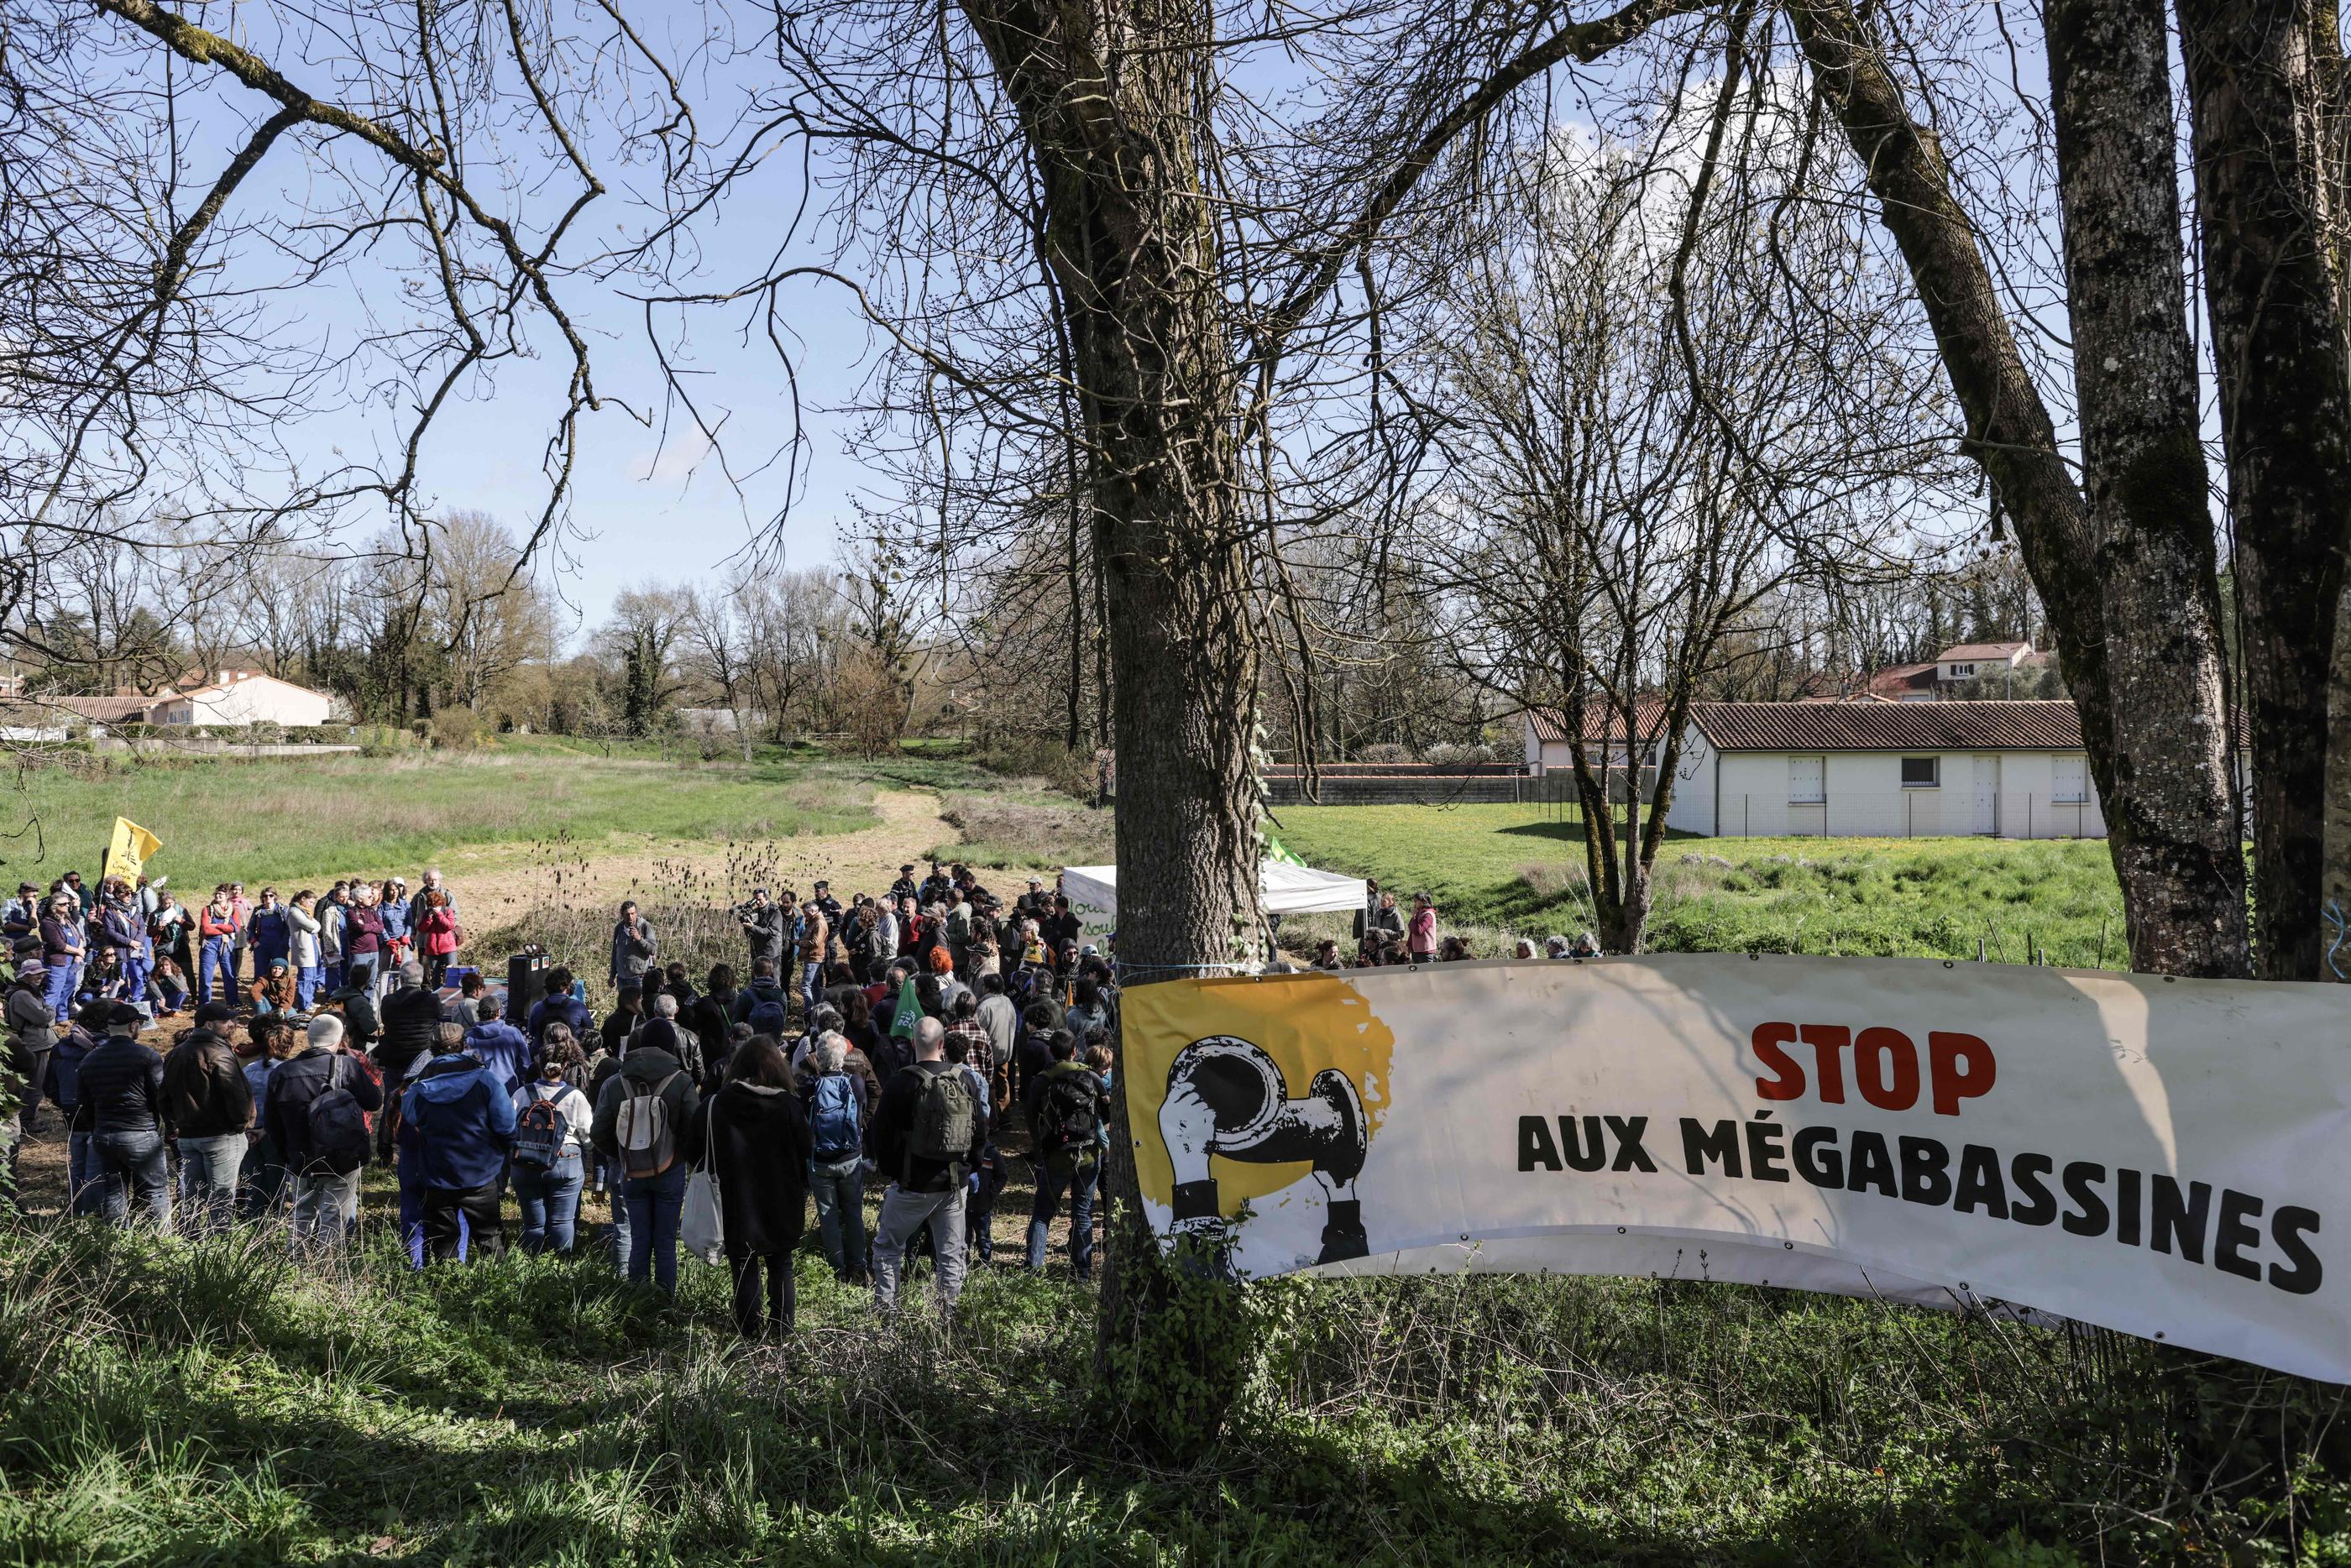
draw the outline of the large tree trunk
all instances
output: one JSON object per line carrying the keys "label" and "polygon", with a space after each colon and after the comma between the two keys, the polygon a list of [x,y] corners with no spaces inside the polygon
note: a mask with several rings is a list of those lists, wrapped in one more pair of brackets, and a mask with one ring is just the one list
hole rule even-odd
{"label": "large tree trunk", "polygon": [[2221,612],[2188,318],[2166,19],[2161,0],[2052,0],[2046,25],[2087,518],[2109,655],[2105,664],[2116,771],[2132,775],[2120,809],[2106,807],[2117,867],[2138,899],[2160,904],[2143,953],[2134,927],[2134,967],[2179,973],[2234,975],[2249,971],[2243,864],[2231,774]]}
{"label": "large tree trunk", "polygon": [[[2330,686],[2351,538],[2351,379],[2342,296],[2343,177],[2334,111],[2342,49],[2334,9],[2292,0],[2180,0],[2179,11],[2190,99],[2199,213],[2228,471],[2252,757],[2256,953],[2265,979],[2310,979],[2321,974]],[[2351,738],[2337,734],[2338,768],[2351,761]]]}
{"label": "large tree trunk", "polygon": [[[1259,942],[1258,800],[1252,768],[1258,658],[1249,617],[1249,578],[1238,497],[1238,390],[1224,317],[1216,214],[1197,158],[1211,49],[1197,8],[1155,0],[1117,9],[1040,6],[1023,0],[963,0],[1027,134],[1046,202],[1046,254],[1067,319],[1089,456],[1096,558],[1104,564],[1118,784],[1119,956],[1130,984],[1151,983],[1250,961]],[[1156,1376],[1165,1400],[1131,1399],[1127,1414],[1166,1440],[1213,1433],[1243,1366],[1235,1336],[1198,1334],[1198,1314],[1154,1314],[1184,1283],[1165,1268],[1141,1209],[1119,1095],[1106,1189],[1109,1237],[1097,1343],[1109,1384],[1129,1393]],[[1186,1320],[1163,1335],[1154,1317]]]}
{"label": "large tree trunk", "polygon": [[[1963,446],[1982,466],[2016,529],[2024,561],[2042,597],[2080,717],[2090,767],[2109,826],[2109,851],[2121,885],[2134,969],[2193,975],[2241,975],[2245,970],[2241,874],[2226,857],[2214,862],[2210,783],[2199,763],[2222,715],[2193,705],[2203,700],[2197,680],[2156,676],[2168,700],[2190,705],[2150,711],[2116,700],[2115,670],[2141,671],[2179,654],[2176,604],[2148,620],[2148,598],[2192,576],[2192,564],[2180,559],[2176,517],[2154,541],[2138,536],[2141,517],[2168,515],[2163,484],[2137,494],[2134,466],[2109,467],[2114,490],[2097,521],[2058,452],[2053,424],[2026,368],[1970,222],[1955,197],[1935,134],[1914,120],[1880,45],[1844,0],[1785,0],[1818,91],[1840,121],[1915,281],[1968,426]],[[2149,403],[2106,432],[2118,451],[2139,451],[2163,425],[2160,403]],[[2127,323],[2108,328],[2141,365],[2134,379],[2142,390],[2156,389],[2167,350],[2158,340],[2148,356]],[[2178,483],[2178,454],[2147,471]],[[2124,567],[2110,615],[2105,577]]]}

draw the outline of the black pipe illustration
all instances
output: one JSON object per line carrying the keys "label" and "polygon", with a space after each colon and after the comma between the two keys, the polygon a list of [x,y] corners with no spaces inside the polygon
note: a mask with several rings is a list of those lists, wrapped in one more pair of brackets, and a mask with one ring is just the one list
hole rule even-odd
{"label": "black pipe illustration", "polygon": [[1237,1036],[1215,1035],[1192,1042],[1170,1063],[1167,1095],[1159,1112],[1160,1128],[1174,1168],[1174,1230],[1218,1244],[1228,1239],[1229,1226],[1219,1213],[1217,1184],[1210,1168],[1211,1155],[1242,1162],[1276,1164],[1307,1161],[1326,1193],[1326,1217],[1318,1264],[1365,1256],[1368,1243],[1354,1185],[1365,1160],[1369,1131],[1360,1093],[1344,1074],[1330,1067],[1314,1074],[1304,1097],[1292,1099],[1281,1069],[1261,1047]]}

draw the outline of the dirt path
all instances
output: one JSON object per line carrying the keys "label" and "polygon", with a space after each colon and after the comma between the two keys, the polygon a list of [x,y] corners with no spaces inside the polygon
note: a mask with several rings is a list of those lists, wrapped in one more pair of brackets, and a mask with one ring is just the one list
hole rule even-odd
{"label": "dirt path", "polygon": [[[883,892],[896,879],[900,866],[957,840],[957,830],[939,815],[941,800],[929,792],[883,790],[873,797],[877,826],[844,834],[810,835],[754,845],[617,834],[581,846],[558,864],[533,859],[530,848],[512,845],[472,846],[453,850],[438,862],[454,888],[468,924],[484,932],[507,925],[530,909],[559,900],[567,904],[615,904],[623,897],[673,896],[682,885],[716,885],[727,902],[747,896],[753,877],[805,892],[817,877],[829,878],[835,896]],[[1021,889],[1028,872],[975,866],[983,881],[1006,897]]]}

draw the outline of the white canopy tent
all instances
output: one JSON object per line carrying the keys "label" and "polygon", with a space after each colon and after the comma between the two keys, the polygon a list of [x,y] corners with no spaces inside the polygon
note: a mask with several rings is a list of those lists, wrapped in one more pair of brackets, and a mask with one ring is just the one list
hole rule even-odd
{"label": "white canopy tent", "polygon": [[[1274,915],[1361,911],[1366,904],[1365,880],[1311,867],[1268,859],[1261,864],[1260,890],[1265,912]],[[1064,867],[1061,887],[1075,911],[1089,929],[1110,929],[1116,921],[1117,867],[1112,865]]]}

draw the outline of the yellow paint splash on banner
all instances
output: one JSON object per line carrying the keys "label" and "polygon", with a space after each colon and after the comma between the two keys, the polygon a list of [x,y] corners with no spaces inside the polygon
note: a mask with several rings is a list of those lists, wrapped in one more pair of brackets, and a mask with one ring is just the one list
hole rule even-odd
{"label": "yellow paint splash on banner", "polygon": [[[1390,1076],[1395,1037],[1358,991],[1340,976],[1318,973],[1256,979],[1223,978],[1168,981],[1133,989],[1122,999],[1122,1064],[1141,1190],[1152,1202],[1170,1203],[1174,1186],[1172,1165],[1158,1127],[1158,1108],[1166,1096],[1168,1069],[1176,1054],[1196,1040],[1214,1035],[1235,1035],[1262,1048],[1280,1068],[1291,1096],[1302,1096],[1317,1072],[1334,1067],[1353,1081],[1363,1100],[1366,1129],[1374,1139],[1390,1106]],[[1229,1219],[1242,1203],[1286,1189],[1306,1175],[1308,1164],[1254,1164],[1213,1158],[1219,1208]]]}

